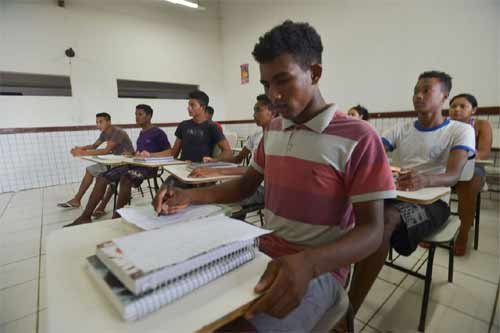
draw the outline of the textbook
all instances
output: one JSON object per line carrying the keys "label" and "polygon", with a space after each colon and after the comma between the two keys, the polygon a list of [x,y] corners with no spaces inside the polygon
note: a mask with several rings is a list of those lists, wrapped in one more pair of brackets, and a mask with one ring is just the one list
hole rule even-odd
{"label": "textbook", "polygon": [[190,164],[189,163],[188,168],[192,169],[201,168],[224,168],[235,167],[239,167],[239,165],[234,163],[224,162],[216,162],[200,163],[196,163],[194,162]]}
{"label": "textbook", "polygon": [[133,234],[97,245],[96,254],[100,260],[121,282],[132,294],[137,295],[173,282],[197,271],[204,267],[224,264],[224,258],[230,257],[242,252],[254,252],[257,237],[271,232],[237,220],[221,215],[217,215],[184,223],[176,223],[163,228]]}
{"label": "textbook", "polygon": [[129,321],[138,320],[174,301],[217,278],[235,269],[249,261],[255,258],[255,251],[254,247],[247,247],[227,255],[187,273],[174,280],[165,283],[138,296],[130,292],[110,271],[96,256],[87,257],[87,270],[90,276],[101,289],[124,320]]}
{"label": "textbook", "polygon": [[153,163],[161,163],[176,162],[177,160],[172,156],[167,156],[165,157],[134,157],[133,160],[134,162]]}

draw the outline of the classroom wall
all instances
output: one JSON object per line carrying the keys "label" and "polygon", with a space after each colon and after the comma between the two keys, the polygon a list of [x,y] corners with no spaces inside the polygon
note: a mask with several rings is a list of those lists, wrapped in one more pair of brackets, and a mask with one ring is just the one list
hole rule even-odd
{"label": "classroom wall", "polygon": [[[228,119],[240,119],[250,114],[255,94],[263,91],[260,85],[258,66],[250,54],[260,35],[286,19],[310,22],[322,36],[325,51],[323,59],[324,73],[320,83],[322,91],[327,100],[337,102],[343,110],[360,102],[376,112],[407,110],[412,109],[411,94],[418,74],[425,70],[440,69],[450,73],[454,79],[452,94],[467,91],[476,95],[482,106],[500,106],[500,0],[428,0],[414,1],[392,0],[310,0],[306,1],[294,0],[255,1],[223,0],[221,5],[225,103]],[[240,85],[239,65],[248,62],[250,66],[250,84]]]}
{"label": "classroom wall", "polygon": [[[156,112],[153,120],[157,122],[176,122],[187,118],[186,101],[117,99],[116,78],[125,79],[197,84],[210,95],[218,116],[223,117],[222,65],[216,1],[204,4],[206,11],[195,11],[175,6],[159,0],[131,0],[109,1],[87,0],[67,0],[65,8],[56,7],[56,0],[0,0],[0,70],[50,74],[70,75],[73,89],[73,97],[48,97],[28,96],[24,97],[0,96],[0,109],[2,113],[0,128],[87,125],[95,124],[95,113],[104,111],[109,112],[115,123],[135,123],[133,114],[135,105],[145,102],[151,104]],[[63,51],[72,46],[77,55],[70,63]]]}

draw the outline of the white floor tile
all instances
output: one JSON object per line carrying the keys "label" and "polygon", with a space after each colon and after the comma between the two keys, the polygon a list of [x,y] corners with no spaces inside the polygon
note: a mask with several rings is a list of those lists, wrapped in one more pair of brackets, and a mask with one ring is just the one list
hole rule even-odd
{"label": "white floor tile", "polygon": [[43,277],[41,277],[39,283],[40,292],[39,295],[39,310],[43,310],[43,309],[47,308],[48,304],[47,303],[47,282],[45,278]]}
{"label": "white floor tile", "polygon": [[394,285],[383,281],[378,278],[374,283],[371,289],[357,313],[356,318],[360,320],[365,323],[369,321],[369,320],[373,315],[388,298],[390,295],[396,288]]}
{"label": "white floor tile", "polygon": [[[489,321],[492,313],[496,289],[496,285],[463,274],[455,271],[453,283],[448,283],[448,269],[437,266],[433,267],[433,279],[430,296],[431,300],[442,305],[445,305],[458,311],[466,313],[475,318],[485,321]],[[410,276],[403,282],[402,287],[423,296],[424,281]],[[419,271],[424,274],[426,270],[426,264]]]}
{"label": "white floor tile", "polygon": [[32,280],[38,279],[38,271],[39,261],[38,257],[33,258],[10,264],[2,266],[0,266],[0,290],[19,284]]}
{"label": "white floor tile", "polygon": [[41,214],[40,215],[27,218],[7,218],[4,216],[0,222],[0,233],[9,233],[28,230],[29,229],[40,228],[42,223]]}
{"label": "white floor tile", "polygon": [[30,315],[29,315],[17,320],[8,323],[0,326],[0,333],[36,333],[36,318],[37,314],[35,313]]}
{"label": "white floor tile", "polygon": [[38,332],[36,333],[49,333],[47,315],[48,317],[48,309],[46,308],[43,310],[42,310],[38,313],[39,317],[39,323]]}
{"label": "white floor tile", "polygon": [[[455,257],[454,265],[454,269],[465,274],[477,277],[481,279],[489,281],[493,283],[497,283],[500,272],[499,265],[500,264],[498,256],[493,255],[476,251],[468,251],[465,257]],[[448,267],[448,250],[438,248],[436,252],[434,264],[444,267]]]}
{"label": "white floor tile", "polygon": [[0,248],[1,253],[0,260],[0,266],[16,262],[38,256],[40,251],[40,239],[30,242],[26,242],[14,246],[4,247]]}
{"label": "white floor tile", "polygon": [[37,295],[38,281],[35,280],[0,291],[0,324],[7,323],[24,317],[37,311]]}

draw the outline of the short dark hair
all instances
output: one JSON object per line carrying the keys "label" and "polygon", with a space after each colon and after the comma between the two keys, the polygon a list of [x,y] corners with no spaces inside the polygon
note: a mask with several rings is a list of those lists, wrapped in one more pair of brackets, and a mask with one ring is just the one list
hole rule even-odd
{"label": "short dark hair", "polygon": [[270,110],[272,107],[272,102],[266,94],[261,94],[256,97],[257,102],[258,102],[263,105],[269,108]]}
{"label": "short dark hair", "polygon": [[418,79],[431,78],[435,78],[439,80],[441,84],[442,91],[448,93],[451,91],[452,87],[452,77],[446,73],[441,71],[427,71],[419,75]]}
{"label": "short dark hair", "polygon": [[286,21],[270,30],[260,37],[258,42],[254,47],[252,54],[258,63],[268,63],[272,61],[283,54],[290,54],[294,59],[303,69],[307,69],[311,65],[315,63],[321,64],[323,48],[321,37],[313,27],[307,23],[302,23],[294,22],[290,20]]}
{"label": "short dark hair", "polygon": [[136,109],[142,110],[144,111],[146,115],[148,115],[152,117],[153,113],[153,109],[149,105],[145,104],[140,104],[136,106]]}
{"label": "short dark hair", "polygon": [[207,107],[209,103],[209,96],[204,92],[200,90],[195,90],[197,91],[193,91],[188,95],[189,99],[196,99],[200,104],[206,108],[208,108]]}
{"label": "short dark hair", "polygon": [[460,98],[465,98],[470,103],[473,108],[475,108],[479,105],[478,104],[477,100],[473,95],[465,93],[462,93],[455,96],[451,99],[449,104],[451,105],[455,99]]}
{"label": "short dark hair", "polygon": [[214,108],[210,106],[207,106],[205,112],[206,112],[211,115],[213,116],[214,112]]}
{"label": "short dark hair", "polygon": [[109,114],[105,112],[101,112],[103,113],[98,113],[96,114],[96,118],[99,117],[105,118],[107,121],[111,121],[111,117],[110,114]]}
{"label": "short dark hair", "polygon": [[369,120],[369,113],[367,109],[359,104],[351,108],[357,111],[360,116],[361,114],[362,120]]}

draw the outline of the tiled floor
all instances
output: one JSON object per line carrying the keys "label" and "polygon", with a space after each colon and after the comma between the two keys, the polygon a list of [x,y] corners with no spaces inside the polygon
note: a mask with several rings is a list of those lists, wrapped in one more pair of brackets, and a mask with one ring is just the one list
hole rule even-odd
{"label": "tiled floor", "polygon": [[[78,184],[72,184],[13,193],[0,194],[0,333],[23,333],[46,332],[47,312],[45,280],[45,238],[52,231],[58,229],[79,215],[80,210],[63,210],[56,207],[56,203],[70,198]],[[456,259],[454,283],[447,283],[447,254],[443,249],[437,251],[434,269],[434,278],[427,320],[426,332],[487,332],[493,308],[496,289],[500,274],[499,262],[500,210],[482,210],[479,251],[472,251],[465,257]],[[358,313],[356,320],[356,332],[416,332],[422,298],[423,282],[391,268],[384,267],[366,301]],[[425,271],[426,250],[419,249],[410,257],[397,259],[401,264],[415,269],[419,267]],[[492,332],[500,332],[500,304],[497,309],[495,323]],[[134,203],[150,201],[149,196],[134,199]],[[258,222],[258,216],[252,216],[247,219],[254,224]]]}

